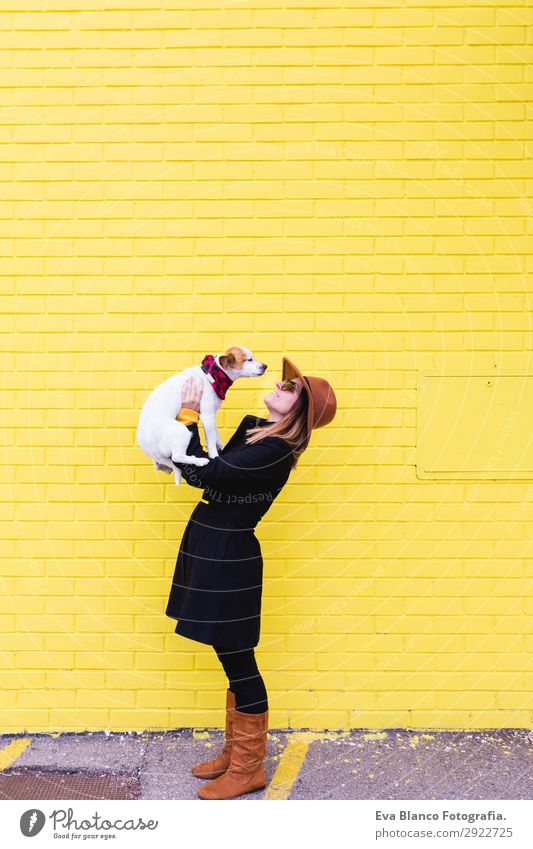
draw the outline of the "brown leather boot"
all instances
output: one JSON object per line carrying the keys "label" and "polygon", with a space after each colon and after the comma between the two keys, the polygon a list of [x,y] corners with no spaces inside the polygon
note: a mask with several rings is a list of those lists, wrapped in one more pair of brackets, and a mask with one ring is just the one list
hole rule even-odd
{"label": "brown leather boot", "polygon": [[268,710],[260,714],[246,713],[235,710],[233,720],[233,743],[229,768],[221,775],[214,780],[204,785],[196,792],[201,799],[217,800],[233,798],[263,788],[266,783],[266,777],[263,765],[266,749],[268,722]]}
{"label": "brown leather boot", "polygon": [[232,733],[233,717],[235,709],[235,694],[229,689],[226,690],[226,710],[225,743],[223,749],[219,756],[213,760],[203,762],[192,767],[191,771],[196,777],[204,779],[214,779],[226,771],[230,764],[230,760],[232,745]]}

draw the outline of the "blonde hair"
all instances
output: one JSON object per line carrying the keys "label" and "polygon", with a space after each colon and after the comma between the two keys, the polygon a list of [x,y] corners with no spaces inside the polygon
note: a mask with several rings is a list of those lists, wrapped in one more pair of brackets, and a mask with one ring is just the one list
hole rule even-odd
{"label": "blonde hair", "polygon": [[301,455],[307,446],[305,442],[307,431],[308,398],[306,390],[300,390],[298,400],[285,416],[277,421],[264,425],[247,429],[245,435],[245,444],[252,444],[268,436],[277,436],[282,438],[289,444],[294,458],[292,468],[295,468]]}

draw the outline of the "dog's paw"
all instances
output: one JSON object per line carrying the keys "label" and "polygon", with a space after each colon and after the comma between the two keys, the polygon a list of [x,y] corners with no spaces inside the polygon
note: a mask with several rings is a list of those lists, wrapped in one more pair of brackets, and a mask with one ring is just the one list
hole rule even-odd
{"label": "dog's paw", "polygon": [[174,464],[192,463],[197,458],[189,456],[185,453],[179,450],[175,450],[171,455],[171,459]]}
{"label": "dog's paw", "polygon": [[197,466],[204,466],[209,462],[209,458],[199,457],[194,455],[190,455],[182,454],[177,452],[171,456],[174,462]]}
{"label": "dog's paw", "polygon": [[194,457],[193,460],[193,464],[199,466],[204,466],[208,464],[209,462],[209,458],[204,458]]}

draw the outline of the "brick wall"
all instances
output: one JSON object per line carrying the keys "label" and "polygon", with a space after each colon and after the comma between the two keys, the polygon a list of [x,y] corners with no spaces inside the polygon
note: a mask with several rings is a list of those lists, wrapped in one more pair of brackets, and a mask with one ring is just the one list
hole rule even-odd
{"label": "brick wall", "polygon": [[416,389],[419,370],[476,369],[528,373],[531,353],[531,182],[526,115],[532,56],[525,29],[532,17],[524,2],[428,5],[278,2],[181,3],[128,0],[88,4],[77,0],[4,0],[0,13],[0,201],[2,376],[1,731],[165,728],[221,724],[225,679],[212,649],[176,636],[164,609],[181,533],[199,493],[156,471],[134,442],[139,411],[150,389],[171,374],[230,344],[245,344],[270,365],[266,376],[232,389],[219,421],[224,441],[245,412],[263,412],[262,398],[280,371],[282,353],[335,386],[340,409],[334,423],[317,434],[285,490],[258,529],[265,561],[262,636],[257,655],[268,688],[272,727],[520,727],[532,725],[532,489],[529,481],[429,481],[416,478]]}

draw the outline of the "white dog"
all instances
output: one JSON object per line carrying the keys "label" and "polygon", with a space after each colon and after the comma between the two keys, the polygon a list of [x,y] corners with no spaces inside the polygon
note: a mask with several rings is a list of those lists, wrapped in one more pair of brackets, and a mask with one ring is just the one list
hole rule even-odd
{"label": "white dog", "polygon": [[200,405],[200,419],[204,429],[208,458],[218,457],[218,449],[223,449],[216,423],[216,415],[228,388],[237,378],[261,376],[266,370],[267,365],[256,360],[249,349],[235,345],[219,355],[205,355],[201,366],[195,365],[184,370],[167,379],[153,390],[143,405],[137,429],[137,442],[141,449],[155,461],[155,468],[169,474],[174,471],[176,486],[181,482],[181,471],[173,466],[171,461],[202,466],[210,461],[206,458],[191,456],[186,453],[192,434],[184,424],[175,420],[182,406],[181,392],[185,381],[191,376],[204,384]]}

